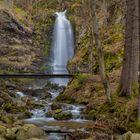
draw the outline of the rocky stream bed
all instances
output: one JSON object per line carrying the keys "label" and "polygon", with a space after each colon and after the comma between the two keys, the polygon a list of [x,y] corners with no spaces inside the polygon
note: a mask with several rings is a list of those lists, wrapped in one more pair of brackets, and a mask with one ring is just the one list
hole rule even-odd
{"label": "rocky stream bed", "polygon": [[[24,122],[34,124],[44,129],[48,136],[48,139],[51,140],[64,140],[68,133],[69,134],[70,134],[75,131],[84,131],[87,129],[91,129],[89,128],[93,126],[91,124],[94,122],[86,120],[85,120],[84,116],[82,113],[83,109],[84,111],[84,106],[80,105],[77,105],[62,103],[55,101],[55,98],[60,94],[62,94],[64,87],[59,87],[55,85],[56,86],[53,85],[47,92],[45,88],[46,87],[47,87],[47,81],[45,86],[39,86],[38,82],[40,83],[42,81],[38,81],[36,84],[38,85],[34,86],[36,85],[29,85],[25,92],[21,91],[17,92],[19,98],[24,98],[29,96],[30,94],[31,96],[35,102],[41,105],[41,107],[34,108],[29,112],[32,114],[30,118],[24,119]],[[37,87],[35,90],[34,87]]]}

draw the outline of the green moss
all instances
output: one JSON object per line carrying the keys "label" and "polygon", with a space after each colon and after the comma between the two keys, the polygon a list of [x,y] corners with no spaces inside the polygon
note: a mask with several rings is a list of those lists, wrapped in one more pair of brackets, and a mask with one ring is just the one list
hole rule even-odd
{"label": "green moss", "polygon": [[133,83],[132,86],[132,95],[134,96],[138,96],[139,94],[139,84],[137,83]]}
{"label": "green moss", "polygon": [[14,108],[13,107],[11,103],[5,103],[3,107],[4,110],[6,111],[10,111]]}
{"label": "green moss", "polygon": [[85,82],[90,76],[89,74],[86,74],[82,73],[84,74],[79,74],[75,75],[73,85],[74,86],[76,91],[78,91],[80,88],[81,90],[81,88]]}
{"label": "green moss", "polygon": [[65,94],[61,94],[55,99],[58,101],[59,101],[67,103],[74,103],[76,101],[74,99],[69,96]]}
{"label": "green moss", "polygon": [[89,99],[84,99],[86,98],[81,96],[79,97],[77,97],[79,98],[75,101],[79,104],[87,105],[89,103]]}
{"label": "green moss", "polygon": [[110,72],[117,69],[121,67],[122,63],[122,59],[123,53],[122,55],[122,51],[121,49],[118,53],[117,51],[117,54],[113,54],[112,52],[106,52],[105,55],[105,61],[106,69],[109,73]]}
{"label": "green moss", "polygon": [[3,110],[7,111],[8,112],[14,113],[21,112],[25,112],[26,110],[25,106],[18,106],[15,104],[9,103],[5,103],[3,106]]}
{"label": "green moss", "polygon": [[97,111],[94,109],[90,111],[86,116],[87,119],[92,120],[96,120],[96,115]]}
{"label": "green moss", "polygon": [[98,112],[103,113],[107,113],[107,112],[111,113],[118,112],[118,108],[119,109],[116,105],[112,103],[111,105],[107,103],[103,103],[105,104],[102,104],[102,106],[100,106],[97,108]]}
{"label": "green moss", "polygon": [[11,115],[5,115],[1,114],[0,116],[0,120],[5,123],[10,124],[12,124],[14,121],[15,120],[13,116]]}
{"label": "green moss", "polygon": [[131,132],[139,133],[140,131],[140,122],[136,120],[130,125],[132,126],[128,125],[127,127],[129,127],[126,129],[133,131]]}
{"label": "green moss", "polygon": [[21,13],[25,13],[25,12],[21,7],[15,6],[14,8],[15,12],[19,13],[23,14]]}
{"label": "green moss", "polygon": [[54,117],[55,119],[60,120],[67,120],[72,118],[72,113],[70,112],[61,112],[54,115]]}

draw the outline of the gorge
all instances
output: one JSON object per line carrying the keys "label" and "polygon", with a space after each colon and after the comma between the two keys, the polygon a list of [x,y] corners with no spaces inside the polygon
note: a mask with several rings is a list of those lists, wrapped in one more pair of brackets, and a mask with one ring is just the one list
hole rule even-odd
{"label": "gorge", "polygon": [[[137,28],[131,28],[132,32],[124,27],[128,27],[125,22],[131,20],[127,24],[136,24],[132,26],[138,26],[138,20],[134,15],[133,19],[128,13],[134,8],[136,9],[133,14],[138,16],[138,0],[128,1],[133,4],[126,4],[124,0],[42,0],[0,0],[0,140],[118,140],[139,140],[140,136],[140,124],[138,118],[138,93],[139,83],[131,85],[132,81],[128,81],[130,86],[122,79],[127,81],[125,77],[127,75],[129,80],[133,77],[133,73],[129,72],[135,64],[135,71],[138,71],[138,55],[133,59],[128,60],[133,61],[137,59],[133,65],[131,62],[124,65],[126,59],[123,57],[133,58],[134,54],[138,54],[139,41]],[[126,89],[133,90],[131,98],[127,94],[123,94],[120,84],[121,79]],[[110,91],[111,102],[107,101],[106,86]],[[132,33],[134,33],[128,41],[133,41],[126,44],[127,37]],[[22,75],[22,77],[7,77],[4,75]],[[122,74],[123,78],[121,76],[122,66],[126,66]],[[138,76],[136,72],[134,76],[137,81]],[[132,67],[127,67],[129,63]],[[128,20],[127,21],[125,15],[127,15]],[[128,56],[126,51],[130,52]],[[29,78],[30,74],[34,76]],[[108,86],[105,85],[108,81]],[[137,41],[134,40],[136,36]],[[128,73],[125,74],[126,69]],[[131,47],[126,49],[125,47]]]}

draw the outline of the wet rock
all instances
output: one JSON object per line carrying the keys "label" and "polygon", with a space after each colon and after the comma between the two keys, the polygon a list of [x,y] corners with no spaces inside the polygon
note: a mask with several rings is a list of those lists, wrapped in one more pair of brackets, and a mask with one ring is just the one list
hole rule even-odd
{"label": "wet rock", "polygon": [[14,127],[10,128],[9,127],[6,131],[6,135],[4,136],[8,139],[17,140],[26,140],[32,138],[42,138],[40,137],[44,136],[44,131],[38,127],[32,124],[26,124],[22,126],[18,125]]}
{"label": "wet rock", "polygon": [[17,135],[16,135],[21,126],[16,126],[18,127],[8,128],[6,131],[6,135],[4,136],[8,139],[11,139],[12,140],[16,139]]}
{"label": "wet rock", "polygon": [[48,117],[52,117],[53,116],[53,112],[52,111],[48,111],[45,116]]}
{"label": "wet rock", "polygon": [[58,110],[54,110],[53,113],[54,114],[58,114],[62,112],[62,109],[56,109]]}
{"label": "wet rock", "polygon": [[25,124],[24,126],[19,128],[17,134],[15,135],[17,135],[16,139],[19,140],[26,140],[32,138],[40,138],[44,135],[44,131],[40,128],[32,124]]}
{"label": "wet rock", "polygon": [[[3,106],[3,110],[4,110],[8,113],[17,114],[15,113],[24,112],[26,111],[26,106],[22,104],[24,102],[22,102],[20,100],[16,102],[10,102],[12,103],[8,102],[10,103],[5,103]],[[21,102],[21,104],[19,104],[20,102]],[[18,102],[18,103],[17,103],[17,102]]]}
{"label": "wet rock", "polygon": [[1,121],[7,124],[13,124],[15,120],[14,116],[10,114],[5,113],[1,113],[3,114],[0,114],[0,121]]}
{"label": "wet rock", "polygon": [[29,118],[31,118],[32,114],[31,112],[27,111],[26,112],[18,114],[17,117],[17,118],[21,120]]}
{"label": "wet rock", "polygon": [[54,115],[54,119],[59,120],[68,120],[72,118],[72,113],[70,112],[62,112]]}
{"label": "wet rock", "polygon": [[25,123],[21,120],[18,120],[14,122],[13,126],[23,126],[24,124]]}
{"label": "wet rock", "polygon": [[30,105],[30,108],[37,108],[44,107],[44,106],[41,102],[31,101],[33,102],[28,102],[27,105]]}
{"label": "wet rock", "polygon": [[46,113],[46,117],[55,117],[53,116],[62,112],[62,109],[58,109],[56,110],[49,111]]}
{"label": "wet rock", "polygon": [[61,108],[60,104],[54,102],[51,106],[51,109],[54,110],[61,109]]}
{"label": "wet rock", "polygon": [[37,97],[42,99],[51,98],[52,97],[50,93],[44,89],[25,89],[24,92],[26,92],[31,96]]}

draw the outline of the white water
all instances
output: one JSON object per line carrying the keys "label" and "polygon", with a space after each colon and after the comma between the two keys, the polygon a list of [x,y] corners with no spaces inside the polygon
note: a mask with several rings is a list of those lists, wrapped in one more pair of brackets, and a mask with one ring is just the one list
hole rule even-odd
{"label": "white water", "polygon": [[[51,73],[54,74],[68,74],[67,65],[69,60],[73,57],[74,53],[74,40],[73,33],[70,21],[67,18],[65,14],[66,14],[66,11],[62,12],[56,12],[56,19],[54,27],[53,38],[53,44],[51,52]],[[47,114],[48,110],[51,110],[51,105],[52,103],[59,94],[59,91],[57,91],[53,90],[55,91],[50,91],[50,92],[52,96],[51,101],[45,101],[48,102],[44,104],[45,108],[39,109],[35,109],[31,111],[33,114],[32,118],[26,120],[27,122],[34,123],[40,125],[45,129],[56,130],[54,129],[59,130],[63,128],[56,126],[49,127],[51,126],[47,126],[47,122],[49,122],[51,121],[55,123],[55,121],[58,122],[52,117],[46,117],[46,112]],[[83,106],[64,104],[62,106],[62,110],[66,112],[67,111],[72,113],[73,118],[64,122],[77,122],[81,123],[85,121],[81,116],[81,111],[82,113]],[[69,78],[55,78],[51,79],[51,81],[52,83],[62,85],[67,85],[69,81]],[[48,134],[48,139],[51,140],[64,140],[64,138],[61,134],[57,133],[52,133]],[[43,84],[44,83],[40,84],[43,85]]]}
{"label": "white water", "polygon": [[[51,70],[52,74],[68,74],[67,65],[69,60],[73,57],[74,53],[74,40],[72,28],[70,21],[67,19],[66,15],[66,11],[62,12],[56,12],[56,19],[54,27],[53,38],[53,43],[51,55]],[[51,82],[54,83],[61,85],[68,85],[66,84],[70,81],[69,80],[68,78],[55,78],[51,79]]]}
{"label": "white water", "polygon": [[16,95],[20,98],[27,96],[22,92],[18,91],[17,93],[16,91]]}

